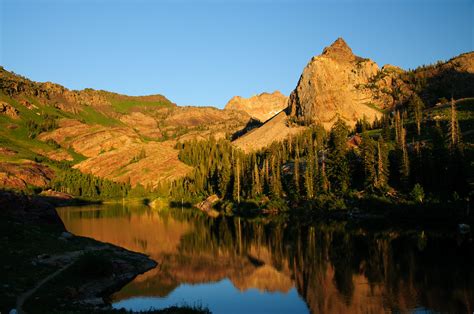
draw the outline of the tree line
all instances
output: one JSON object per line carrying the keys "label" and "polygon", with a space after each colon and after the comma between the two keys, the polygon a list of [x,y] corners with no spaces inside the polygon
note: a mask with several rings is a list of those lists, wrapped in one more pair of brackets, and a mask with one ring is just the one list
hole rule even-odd
{"label": "tree line", "polygon": [[131,189],[130,184],[124,183],[119,183],[97,177],[90,174],[84,174],[75,169],[69,168],[57,172],[51,183],[52,188],[57,191],[70,194],[72,195],[89,199],[97,199],[120,198],[126,197],[129,193]]}
{"label": "tree line", "polygon": [[398,194],[422,202],[426,193],[438,199],[467,196],[469,192],[467,164],[454,102],[451,105],[451,118],[447,124],[423,121],[423,102],[418,97],[412,97],[409,106],[385,115],[371,125],[360,123],[356,126],[357,133],[352,132],[343,120],[338,118],[329,132],[319,125],[312,126],[298,135],[259,151],[247,154],[234,147],[226,140],[193,141],[177,144],[180,160],[195,167],[193,173],[163,188],[175,199],[185,199],[201,198],[213,194],[238,203],[244,200],[257,200],[265,197],[273,199],[287,199],[295,202],[321,200],[328,198],[341,199],[350,194],[360,192],[379,195]]}
{"label": "tree line", "polygon": [[114,182],[110,180],[97,177],[90,174],[85,174],[76,169],[72,168],[72,163],[68,161],[55,161],[43,156],[36,156],[33,161],[40,163],[46,163],[55,169],[55,175],[50,184],[53,190],[88,199],[97,199],[120,198],[126,197],[131,194],[132,190],[130,183],[122,183]]}

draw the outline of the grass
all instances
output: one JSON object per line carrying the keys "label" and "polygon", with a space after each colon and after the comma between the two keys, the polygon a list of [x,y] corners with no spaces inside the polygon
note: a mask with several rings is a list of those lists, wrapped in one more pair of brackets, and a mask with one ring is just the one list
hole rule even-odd
{"label": "grass", "polygon": [[163,101],[142,101],[134,99],[124,98],[114,98],[112,97],[108,100],[111,102],[113,107],[117,112],[122,113],[128,113],[132,108],[137,107],[145,107],[143,106],[158,107],[168,108],[172,107],[171,103]]}
{"label": "grass", "polygon": [[84,121],[85,123],[90,124],[97,124],[105,126],[119,126],[123,124],[121,122],[117,120],[107,116],[95,110],[91,107],[87,106],[85,106],[82,111],[79,112],[79,119]]}
{"label": "grass", "polygon": [[363,104],[370,108],[371,108],[381,113],[385,113],[389,110],[387,109],[388,110],[383,110],[378,107],[378,106],[370,102],[367,103],[365,103]]}
{"label": "grass", "polygon": [[[54,148],[47,144],[34,138],[33,139],[29,137],[29,133],[26,125],[28,120],[31,120],[40,123],[44,114],[54,115],[59,117],[63,116],[62,112],[53,107],[36,105],[40,108],[31,110],[30,110],[23,106],[13,99],[0,92],[0,100],[5,101],[17,109],[20,114],[20,119],[14,119],[4,116],[0,116],[0,144],[4,147],[12,149],[18,152],[18,154],[14,156],[0,156],[0,160],[7,161],[12,161],[20,159],[34,159],[38,154],[33,151],[42,150],[46,152],[54,150]],[[10,125],[14,125],[17,127],[12,129],[8,127]]]}

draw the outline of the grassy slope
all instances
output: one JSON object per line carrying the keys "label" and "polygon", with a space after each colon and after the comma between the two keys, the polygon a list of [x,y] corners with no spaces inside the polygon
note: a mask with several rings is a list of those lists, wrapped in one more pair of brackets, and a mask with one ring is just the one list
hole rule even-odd
{"label": "grassy slope", "polygon": [[142,101],[138,99],[131,99],[123,98],[125,99],[111,97],[109,100],[112,104],[112,105],[115,110],[116,111],[120,113],[129,113],[132,108],[145,106],[150,107],[158,107],[169,108],[173,106],[170,102],[162,101]]}
{"label": "grassy slope", "polygon": [[[0,100],[8,103],[14,107],[19,111],[20,119],[14,119],[0,114],[0,143],[1,147],[11,148],[19,153],[14,156],[8,156],[0,155],[0,161],[17,161],[23,159],[33,159],[39,155],[33,151],[41,150],[47,152],[54,151],[56,148],[48,144],[37,139],[28,138],[27,121],[30,120],[40,123],[44,114],[53,115],[60,118],[76,119],[90,125],[95,124],[108,127],[117,126],[125,126],[121,121],[112,117],[117,112],[126,113],[134,107],[155,106],[160,106],[167,107],[172,106],[171,102],[161,101],[145,101],[128,97],[123,97],[115,96],[110,98],[112,105],[109,112],[106,110],[97,111],[95,107],[86,106],[76,114],[62,111],[51,106],[45,106],[40,104],[35,98],[29,97],[28,101],[39,108],[31,110],[20,104],[14,99],[9,97],[0,91]],[[83,160],[86,158],[71,149],[67,149],[74,159],[74,164]],[[16,126],[16,128],[9,128],[8,126]]]}
{"label": "grassy slope", "polygon": [[[20,119],[13,119],[9,117],[1,115],[0,118],[0,145],[14,150],[19,152],[14,156],[8,156],[0,155],[0,161],[13,161],[21,159],[33,159],[37,154],[32,151],[40,149],[47,152],[54,150],[51,146],[36,139],[32,139],[28,137],[28,131],[26,125],[28,120],[32,120],[38,122],[42,120],[41,116],[37,114],[46,113],[62,117],[61,111],[51,107],[40,107],[32,98],[30,102],[39,107],[39,109],[30,110],[20,104],[15,100],[6,96],[0,92],[0,100],[7,102],[18,110],[20,115]],[[14,126],[17,128],[9,128],[9,126]]]}

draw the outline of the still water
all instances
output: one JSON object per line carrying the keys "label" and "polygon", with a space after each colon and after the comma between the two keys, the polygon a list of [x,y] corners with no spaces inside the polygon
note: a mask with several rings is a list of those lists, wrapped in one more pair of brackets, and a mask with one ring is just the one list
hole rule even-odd
{"label": "still water", "polygon": [[68,230],[77,235],[85,236],[147,254],[160,265],[156,268],[140,276],[112,296],[113,307],[140,310],[184,304],[206,306],[214,313],[382,313],[390,312],[415,313],[472,313],[474,309],[474,245],[469,235],[461,236],[451,231],[438,232],[417,230],[368,230],[339,222],[305,226],[279,218],[252,220],[233,218],[211,218],[193,210],[154,211],[144,206],[94,205],[95,206],[59,208],[59,213]]}

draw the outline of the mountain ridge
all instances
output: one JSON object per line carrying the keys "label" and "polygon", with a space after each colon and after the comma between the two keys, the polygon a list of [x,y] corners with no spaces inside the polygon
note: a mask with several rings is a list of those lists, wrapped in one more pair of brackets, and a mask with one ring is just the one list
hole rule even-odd
{"label": "mountain ridge", "polygon": [[[83,172],[120,182],[141,183],[154,187],[162,180],[173,180],[185,175],[192,169],[180,161],[174,145],[180,142],[216,138],[237,138],[232,142],[234,146],[248,152],[263,148],[275,141],[281,141],[311,125],[320,124],[329,129],[338,116],[352,126],[359,120],[364,119],[369,123],[397,107],[406,105],[413,93],[419,95],[428,107],[434,106],[441,98],[453,97],[457,99],[474,96],[474,52],[466,52],[447,61],[409,71],[405,71],[395,66],[385,65],[381,68],[370,59],[358,57],[341,37],[324,49],[320,55],[312,57],[304,69],[293,92],[287,97],[279,92],[263,93],[247,98],[236,96],[232,98],[223,110],[211,107],[178,106],[163,95],[129,96],[106,91],[87,88],[78,92],[50,82],[38,83],[0,67],[0,162],[10,163],[2,168],[11,170],[0,173],[4,187],[9,181],[26,187],[27,182],[19,183],[14,177],[11,164],[25,168],[24,162],[46,157],[61,162],[67,162]],[[112,167],[107,164],[108,157],[116,161]],[[264,124],[254,123],[255,118]],[[42,181],[51,180],[50,175]],[[174,173],[170,167],[177,169]]]}

